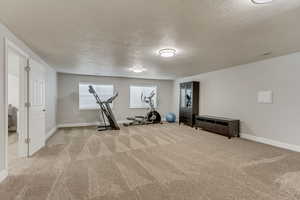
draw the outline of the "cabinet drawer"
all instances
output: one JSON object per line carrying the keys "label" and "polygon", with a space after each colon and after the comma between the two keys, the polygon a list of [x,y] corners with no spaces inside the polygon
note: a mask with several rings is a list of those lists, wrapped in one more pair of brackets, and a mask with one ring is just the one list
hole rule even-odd
{"label": "cabinet drawer", "polygon": [[205,130],[213,132],[222,134],[227,135],[228,135],[229,131],[229,127],[228,126],[220,125],[222,124],[213,123],[205,121],[202,121],[196,120],[195,124],[197,128],[198,127],[201,128]]}
{"label": "cabinet drawer", "polygon": [[198,127],[205,129],[210,129],[212,126],[212,124],[204,121],[200,121],[196,120],[195,124],[197,128]]}
{"label": "cabinet drawer", "polygon": [[215,131],[218,133],[228,135],[229,131],[229,127],[227,126],[216,124],[215,125]]}

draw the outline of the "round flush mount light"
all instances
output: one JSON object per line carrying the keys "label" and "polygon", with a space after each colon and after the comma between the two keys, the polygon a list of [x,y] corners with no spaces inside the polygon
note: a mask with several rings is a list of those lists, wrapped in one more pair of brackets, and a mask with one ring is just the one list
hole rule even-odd
{"label": "round flush mount light", "polygon": [[272,52],[266,52],[261,55],[263,56],[268,56],[272,54]]}
{"label": "round flush mount light", "polygon": [[136,66],[129,68],[129,70],[136,73],[140,73],[146,71],[147,71],[147,69],[142,67],[143,66]]}
{"label": "round flush mount light", "polygon": [[173,57],[176,55],[176,50],[174,49],[168,48],[163,49],[159,50],[159,55],[162,57],[168,58]]}
{"label": "round flush mount light", "polygon": [[258,4],[265,4],[270,3],[274,0],[252,0],[253,3]]}

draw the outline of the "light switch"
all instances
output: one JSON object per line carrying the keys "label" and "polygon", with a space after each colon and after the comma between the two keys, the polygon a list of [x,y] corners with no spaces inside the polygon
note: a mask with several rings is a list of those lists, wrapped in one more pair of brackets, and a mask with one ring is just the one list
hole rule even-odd
{"label": "light switch", "polygon": [[259,91],[258,94],[258,98],[257,96],[258,103],[267,104],[272,104],[273,102],[273,92],[271,91]]}

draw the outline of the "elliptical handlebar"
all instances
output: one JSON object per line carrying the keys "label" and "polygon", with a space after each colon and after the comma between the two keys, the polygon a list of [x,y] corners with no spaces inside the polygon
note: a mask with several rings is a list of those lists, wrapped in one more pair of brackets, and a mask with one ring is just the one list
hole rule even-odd
{"label": "elliptical handlebar", "polygon": [[149,94],[151,95],[147,98],[152,99],[155,95],[155,94],[154,90]]}
{"label": "elliptical handlebar", "polygon": [[155,95],[155,94],[154,90],[152,90],[149,96],[144,96],[143,92],[141,95],[141,100],[146,103],[149,104],[150,108],[153,109],[154,109],[154,105],[153,100],[152,100]]}
{"label": "elliptical handlebar", "polygon": [[108,99],[107,99],[105,103],[112,103],[113,100],[114,102],[114,98],[115,100],[118,96],[118,92],[116,92],[113,96]]}

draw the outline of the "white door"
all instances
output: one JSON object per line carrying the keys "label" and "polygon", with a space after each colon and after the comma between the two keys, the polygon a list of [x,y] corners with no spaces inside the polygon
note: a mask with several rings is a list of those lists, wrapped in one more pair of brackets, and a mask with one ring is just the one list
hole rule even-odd
{"label": "white door", "polygon": [[28,59],[24,56],[20,56],[20,66],[19,85],[19,102],[18,121],[17,119],[18,125],[17,124],[18,130],[17,129],[18,134],[18,153],[20,157],[24,157],[27,156],[28,146],[25,142],[27,137],[27,111],[25,105],[27,95],[26,72],[25,70],[27,65],[27,61]]}
{"label": "white door", "polygon": [[45,104],[45,82],[46,84],[45,78],[46,74],[45,67],[39,63],[34,60],[30,60],[29,83],[29,104],[29,130],[28,134],[29,138],[28,143],[29,143],[28,150],[30,156],[32,155],[44,146],[45,142],[45,119],[46,115]]}

